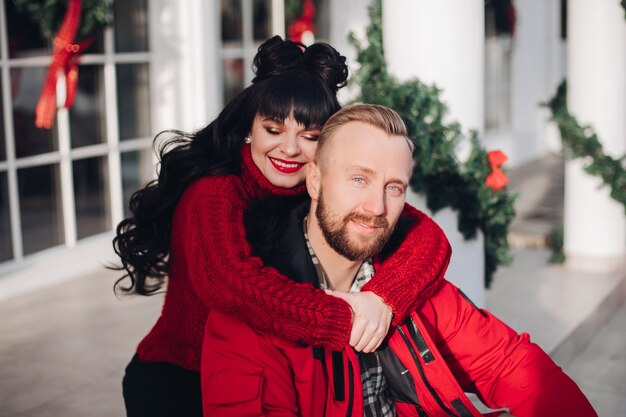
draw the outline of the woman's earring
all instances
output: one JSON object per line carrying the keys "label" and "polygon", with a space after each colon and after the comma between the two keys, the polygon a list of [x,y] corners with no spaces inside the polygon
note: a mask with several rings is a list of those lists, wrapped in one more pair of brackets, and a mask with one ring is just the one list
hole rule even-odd
{"label": "woman's earring", "polygon": [[244,138],[244,142],[247,144],[250,144],[252,141],[252,139],[250,135],[248,135]]}

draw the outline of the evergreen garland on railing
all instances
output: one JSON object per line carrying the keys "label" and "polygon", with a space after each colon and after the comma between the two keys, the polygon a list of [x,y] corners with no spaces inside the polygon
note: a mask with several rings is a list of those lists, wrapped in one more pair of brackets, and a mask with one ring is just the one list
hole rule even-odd
{"label": "evergreen garland on railing", "polygon": [[[60,27],[67,8],[68,0],[42,0],[38,1],[26,0],[13,0],[16,7],[16,11],[27,15],[38,25],[42,36],[51,41]],[[82,0],[82,5],[81,22],[79,32],[79,38],[83,38],[92,34],[98,29],[107,25],[111,19],[111,11],[113,0]]]}
{"label": "evergreen garland on railing", "polygon": [[458,211],[458,229],[466,239],[474,238],[479,229],[483,232],[485,245],[485,286],[489,286],[498,265],[509,263],[511,259],[508,253],[509,246],[507,239],[509,225],[515,215],[513,204],[516,197],[508,190],[494,191],[484,183],[491,170],[487,157],[487,151],[480,146],[475,133],[471,134],[471,151],[468,160],[462,164],[455,156],[455,146],[463,137],[459,123],[443,123],[447,109],[441,100],[439,90],[433,86],[427,86],[417,79],[399,82],[388,73],[383,51],[382,16],[382,2],[378,0],[370,8],[371,22],[367,29],[368,45],[364,47],[351,35],[351,43],[357,48],[357,61],[361,64],[352,82],[357,82],[360,87],[358,101],[381,104],[392,108],[401,114],[416,145],[414,156],[415,164],[411,179],[411,186],[414,191],[425,195],[428,208],[433,212],[448,207]]}
{"label": "evergreen garland on railing", "polygon": [[617,160],[604,153],[603,147],[593,129],[589,126],[581,126],[574,116],[570,114],[567,107],[566,92],[566,84],[564,80],[558,88],[555,96],[546,105],[552,111],[552,118],[558,126],[564,146],[573,158],[581,158],[586,162],[585,171],[590,174],[601,178],[604,184],[610,188],[610,196],[623,205],[626,213],[626,171],[624,167],[626,160],[626,154]]}

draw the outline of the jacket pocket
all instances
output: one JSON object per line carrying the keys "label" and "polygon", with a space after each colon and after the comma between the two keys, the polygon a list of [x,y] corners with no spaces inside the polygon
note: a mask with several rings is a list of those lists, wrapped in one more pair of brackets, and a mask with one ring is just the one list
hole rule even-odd
{"label": "jacket pocket", "polygon": [[248,367],[246,368],[225,368],[215,370],[202,377],[202,388],[204,416],[220,417],[224,416],[255,417],[263,416],[261,397],[263,378],[263,368]]}

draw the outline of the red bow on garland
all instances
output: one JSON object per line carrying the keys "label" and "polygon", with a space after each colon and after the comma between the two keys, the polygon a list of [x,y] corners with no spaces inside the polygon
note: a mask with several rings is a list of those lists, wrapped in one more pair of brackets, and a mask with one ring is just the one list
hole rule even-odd
{"label": "red bow on garland", "polygon": [[73,103],[76,93],[78,78],[78,63],[79,53],[92,43],[93,38],[89,38],[79,44],[74,43],[80,20],[81,12],[81,0],[70,0],[60,29],[54,40],[54,46],[51,64],[48,69],[46,77],[36,109],[35,125],[39,128],[51,129],[57,109],[56,104],[56,89],[59,71],[64,70],[66,81],[66,94],[64,107],[69,108]]}
{"label": "red bow on garland", "polygon": [[315,27],[313,23],[315,15],[315,8],[313,0],[303,0],[302,5],[302,15],[290,25],[288,29],[289,38],[294,41],[298,42],[302,42],[305,32],[315,33]]}
{"label": "red bow on garland", "polygon": [[509,180],[507,176],[502,172],[500,168],[509,158],[502,152],[497,150],[488,152],[487,158],[492,170],[492,172],[486,177],[485,184],[493,190],[498,191],[504,189],[508,184]]}

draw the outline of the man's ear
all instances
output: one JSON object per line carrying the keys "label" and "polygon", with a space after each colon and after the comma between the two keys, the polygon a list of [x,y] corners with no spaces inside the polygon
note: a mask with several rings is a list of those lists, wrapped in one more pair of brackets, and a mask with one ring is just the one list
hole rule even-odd
{"label": "man's ear", "polygon": [[313,161],[309,163],[307,169],[306,184],[307,190],[312,200],[317,200],[319,195],[320,184],[321,178],[321,174],[318,165]]}

